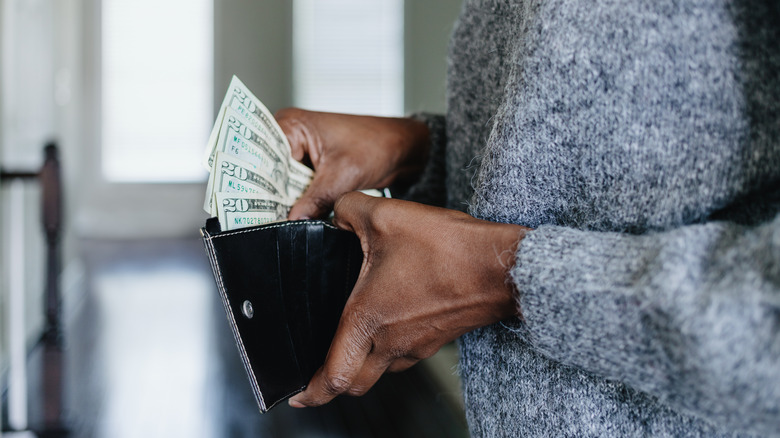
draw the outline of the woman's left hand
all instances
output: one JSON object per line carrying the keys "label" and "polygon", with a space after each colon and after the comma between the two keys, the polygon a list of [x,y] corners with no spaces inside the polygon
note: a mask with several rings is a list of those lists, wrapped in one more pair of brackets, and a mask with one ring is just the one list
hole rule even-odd
{"label": "woman's left hand", "polygon": [[353,192],[342,196],[336,203],[334,223],[339,227],[356,233],[360,239],[364,255],[363,265],[353,292],[347,302],[325,363],[315,374],[306,390],[290,399],[290,405],[295,407],[318,406],[327,403],[339,394],[361,395],[368,391],[385,371],[401,371],[434,354],[440,347],[467,332],[518,314],[508,271],[513,264],[517,246],[527,228],[479,220],[464,213],[400,200],[376,198]]}

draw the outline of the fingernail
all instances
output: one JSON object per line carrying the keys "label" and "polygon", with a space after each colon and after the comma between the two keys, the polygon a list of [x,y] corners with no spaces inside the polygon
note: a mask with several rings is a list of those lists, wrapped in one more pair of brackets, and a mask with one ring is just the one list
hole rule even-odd
{"label": "fingernail", "polygon": [[289,399],[288,402],[289,406],[290,406],[294,408],[305,408],[306,406],[299,402],[293,399]]}
{"label": "fingernail", "polygon": [[298,219],[303,220],[309,220],[312,218],[309,216],[302,216]]}

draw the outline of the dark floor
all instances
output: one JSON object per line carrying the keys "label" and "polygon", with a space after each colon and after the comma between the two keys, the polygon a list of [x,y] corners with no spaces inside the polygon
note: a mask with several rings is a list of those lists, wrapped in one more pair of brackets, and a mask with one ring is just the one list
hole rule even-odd
{"label": "dark floor", "polygon": [[[282,404],[266,414],[259,414],[224,315],[202,243],[191,241],[124,242],[93,241],[83,245],[86,267],[86,291],[77,303],[68,303],[70,310],[66,316],[66,413],[74,437],[101,438],[146,437],[455,437],[467,435],[462,413],[446,398],[425,367],[417,366],[404,373],[386,375],[369,394],[360,398],[341,397],[325,407],[296,410]],[[41,374],[35,366],[41,354],[32,354],[31,375]],[[38,402],[33,396],[31,411],[34,422]]]}

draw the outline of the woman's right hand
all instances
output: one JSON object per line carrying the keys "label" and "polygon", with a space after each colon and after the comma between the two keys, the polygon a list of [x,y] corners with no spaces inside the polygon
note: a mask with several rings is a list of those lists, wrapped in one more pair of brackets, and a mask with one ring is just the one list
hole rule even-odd
{"label": "woman's right hand", "polygon": [[395,182],[412,180],[421,173],[427,161],[430,147],[428,129],[424,123],[410,118],[392,118],[316,112],[291,108],[278,111],[275,116],[289,141],[293,158],[314,168],[315,174],[310,186],[292,208],[288,216],[289,220],[323,217],[332,210],[334,202],[340,195],[351,191],[386,187]]}

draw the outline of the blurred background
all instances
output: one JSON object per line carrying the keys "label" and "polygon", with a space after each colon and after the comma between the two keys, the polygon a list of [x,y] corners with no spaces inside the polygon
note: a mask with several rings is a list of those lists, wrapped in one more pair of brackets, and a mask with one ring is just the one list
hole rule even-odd
{"label": "blurred background", "polygon": [[[443,112],[447,42],[461,3],[455,0],[0,0],[0,205],[0,416],[4,436],[169,437],[318,436],[464,436],[465,430],[453,345],[408,372],[387,376],[364,398],[343,398],[326,407],[296,411],[283,405],[264,415],[259,415],[227,324],[198,232],[207,217],[202,209],[207,173],[201,163],[207,138],[231,76],[236,75],[273,111],[292,105],[317,110],[398,116],[418,111]],[[56,146],[49,149],[48,171],[41,172],[46,144]],[[58,157],[62,188],[53,187],[51,175],[56,175]]]}

